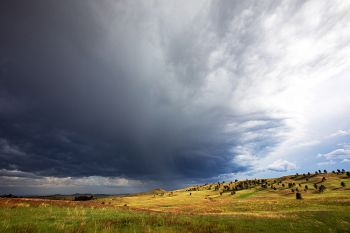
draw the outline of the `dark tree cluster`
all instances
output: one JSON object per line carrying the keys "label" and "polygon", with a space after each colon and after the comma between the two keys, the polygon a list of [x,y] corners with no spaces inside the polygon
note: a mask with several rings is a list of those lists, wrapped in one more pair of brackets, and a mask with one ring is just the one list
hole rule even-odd
{"label": "dark tree cluster", "polygon": [[83,196],[78,196],[74,197],[74,201],[85,201],[92,200],[93,199],[93,195],[81,195]]}
{"label": "dark tree cluster", "polygon": [[318,189],[320,193],[324,192],[326,189],[327,188],[323,185],[320,185]]}

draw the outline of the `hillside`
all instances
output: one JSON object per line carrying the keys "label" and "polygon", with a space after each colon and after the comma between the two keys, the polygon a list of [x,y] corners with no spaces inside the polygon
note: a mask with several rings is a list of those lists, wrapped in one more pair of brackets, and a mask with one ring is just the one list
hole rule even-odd
{"label": "hillside", "polygon": [[[193,186],[178,190],[158,193],[153,192],[135,196],[128,196],[117,198],[108,198],[99,200],[114,206],[127,206],[132,209],[145,209],[155,211],[166,212],[204,214],[220,214],[229,215],[236,214],[268,216],[283,216],[290,212],[291,208],[298,208],[307,209],[316,202],[323,201],[350,204],[350,180],[349,173],[343,172],[336,173],[304,174],[286,176],[277,178],[265,179],[259,179],[231,182],[217,183]],[[302,200],[296,200],[296,192],[302,193]],[[320,190],[321,185],[325,187],[324,191]],[[346,187],[340,186],[343,181]]]}

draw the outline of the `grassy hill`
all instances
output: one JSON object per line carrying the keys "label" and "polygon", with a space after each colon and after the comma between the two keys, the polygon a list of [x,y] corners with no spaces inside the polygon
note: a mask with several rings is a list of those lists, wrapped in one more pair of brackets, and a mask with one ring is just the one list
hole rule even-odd
{"label": "grassy hill", "polygon": [[[350,232],[350,174],[345,172],[336,173],[306,174],[293,175],[270,179],[259,179],[192,186],[179,190],[168,191],[157,189],[137,195],[106,197],[84,202],[78,202],[62,200],[26,199],[18,198],[14,199],[4,198],[0,199],[0,232],[145,232]],[[301,193],[302,199],[296,201],[296,193]],[[326,189],[320,190],[321,185]]]}

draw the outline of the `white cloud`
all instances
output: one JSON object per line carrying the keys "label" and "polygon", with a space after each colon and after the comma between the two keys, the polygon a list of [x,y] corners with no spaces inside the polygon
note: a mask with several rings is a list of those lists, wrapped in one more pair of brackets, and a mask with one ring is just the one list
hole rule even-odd
{"label": "white cloud", "polygon": [[350,163],[350,159],[344,159],[340,162],[343,163]]}
{"label": "white cloud", "polygon": [[29,172],[25,172],[17,170],[0,169],[0,180],[1,186],[39,187],[53,188],[62,187],[75,187],[73,188],[95,186],[104,187],[108,186],[113,187],[125,187],[136,186],[141,184],[141,182],[137,180],[123,178],[121,177],[104,177],[98,176],[76,177],[63,177],[43,176],[39,176]]}
{"label": "white cloud", "polygon": [[328,160],[339,160],[350,159],[350,149],[340,148],[338,149],[337,149],[325,154],[320,154],[317,156],[322,157],[323,157],[327,159]]}
{"label": "white cloud", "polygon": [[284,172],[297,169],[295,163],[290,162],[286,160],[277,160],[275,161],[267,167],[267,170],[275,171],[280,172]]}
{"label": "white cloud", "polygon": [[346,143],[343,143],[339,145],[343,146],[342,147],[329,152],[324,154],[318,154],[317,158],[322,158],[326,159],[326,161],[317,163],[319,166],[328,165],[333,165],[339,163],[349,163],[350,161],[350,145]]}
{"label": "white cloud", "polygon": [[333,133],[330,135],[329,136],[329,137],[333,137],[344,136],[350,135],[350,130],[338,130],[337,132]]}

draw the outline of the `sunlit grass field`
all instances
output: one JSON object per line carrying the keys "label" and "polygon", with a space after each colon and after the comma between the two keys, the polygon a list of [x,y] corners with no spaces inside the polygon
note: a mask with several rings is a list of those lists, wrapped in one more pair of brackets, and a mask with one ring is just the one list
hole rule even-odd
{"label": "sunlit grass field", "polygon": [[[166,192],[159,190],[152,192],[121,197],[106,197],[83,202],[64,200],[53,200],[14,198],[0,198],[0,232],[350,232],[350,178],[345,174],[331,174],[312,175],[307,180],[302,176],[291,176],[267,180],[276,190],[270,187],[264,188],[259,185],[253,185],[246,189],[236,191],[235,195],[230,192],[222,192],[221,188],[215,190],[208,185],[196,186],[185,189]],[[286,184],[291,182],[295,183],[294,189],[298,188],[302,194],[303,200],[296,200],[295,195]],[[323,193],[315,189],[314,184],[325,185],[326,189]],[[219,188],[228,185],[235,186],[236,182],[220,184]],[[345,183],[345,187],[340,186],[341,181]],[[304,190],[305,185],[309,186],[308,190]],[[192,188],[199,191],[187,191]],[[323,176],[327,179],[322,181]]]}

